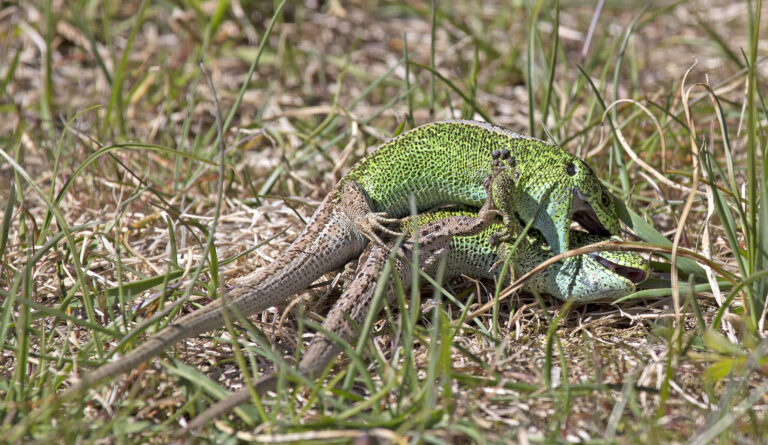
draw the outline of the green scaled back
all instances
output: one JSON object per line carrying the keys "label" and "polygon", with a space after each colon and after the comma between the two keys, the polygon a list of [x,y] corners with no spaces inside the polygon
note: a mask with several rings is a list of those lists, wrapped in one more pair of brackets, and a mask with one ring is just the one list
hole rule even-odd
{"label": "green scaled back", "polygon": [[[615,207],[594,173],[582,161],[554,145],[486,123],[473,121],[445,121],[423,125],[394,138],[360,161],[342,181],[355,181],[365,191],[373,212],[384,212],[391,217],[401,217],[409,214],[409,197],[414,196],[418,211],[424,211],[445,203],[480,207],[487,198],[483,183],[494,170],[493,200],[508,220],[516,217],[526,222],[533,218],[542,203],[533,227],[541,231],[556,254],[569,248],[569,231],[575,208],[574,191],[579,190],[591,206],[604,233],[617,235],[620,228]],[[498,157],[504,153],[502,164]]]}
{"label": "green scaled back", "polygon": [[492,170],[492,152],[504,148],[518,151],[518,145],[527,139],[510,131],[484,123],[468,121],[447,121],[427,124],[416,128],[395,138],[361,160],[349,173],[346,179],[355,181],[365,190],[375,212],[385,212],[392,217],[400,217],[409,214],[409,196],[414,195],[419,212],[441,204],[462,204],[480,208],[487,196],[482,184]]}

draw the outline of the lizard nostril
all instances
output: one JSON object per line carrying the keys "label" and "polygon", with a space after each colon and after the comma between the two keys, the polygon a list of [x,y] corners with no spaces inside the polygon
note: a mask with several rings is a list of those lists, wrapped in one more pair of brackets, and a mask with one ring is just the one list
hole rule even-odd
{"label": "lizard nostril", "polygon": [[576,173],[577,172],[576,167],[574,163],[569,163],[566,167],[566,171],[569,176],[574,176]]}

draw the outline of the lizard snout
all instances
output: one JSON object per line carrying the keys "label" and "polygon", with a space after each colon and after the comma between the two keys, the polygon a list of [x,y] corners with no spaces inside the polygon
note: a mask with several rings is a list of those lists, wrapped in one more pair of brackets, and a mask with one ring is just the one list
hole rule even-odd
{"label": "lizard snout", "polygon": [[598,254],[589,254],[593,259],[602,266],[623,277],[630,281],[634,284],[638,284],[644,281],[648,278],[648,271],[643,269],[619,264],[612,262],[607,259],[602,257]]}

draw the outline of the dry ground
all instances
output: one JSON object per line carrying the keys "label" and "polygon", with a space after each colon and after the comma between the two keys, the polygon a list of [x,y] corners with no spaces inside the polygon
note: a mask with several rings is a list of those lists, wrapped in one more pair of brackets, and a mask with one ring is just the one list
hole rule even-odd
{"label": "dry ground", "polygon": [[[229,284],[274,259],[291,242],[335,181],[359,158],[404,126],[457,117],[487,118],[513,130],[551,139],[587,160],[616,195],[671,241],[679,224],[692,182],[693,156],[680,93],[685,72],[695,64],[685,84],[707,82],[719,97],[728,131],[736,186],[747,200],[750,153],[746,58],[755,39],[747,33],[755,5],[746,2],[710,1],[652,2],[641,8],[630,2],[609,2],[598,15],[594,2],[561,2],[557,18],[554,3],[514,2],[462,2],[439,4],[433,41],[429,3],[311,1],[286,4],[243,95],[238,95],[278,2],[230,1],[218,22],[217,3],[32,1],[0,4],[0,148],[30,176],[31,185],[6,157],[0,163],[0,204],[10,218],[3,226],[0,269],[0,429],[9,440],[33,439],[66,442],[164,442],[175,428],[214,400],[202,377],[170,360],[154,363],[89,393],[90,403],[63,406],[55,416],[38,414],[53,393],[102,361],[125,333],[163,304],[193,289],[184,313],[210,300],[215,280]],[[705,175],[683,228],[680,246],[703,255],[723,271],[697,277],[696,304],[684,296],[676,310],[666,258],[655,256],[652,290],[629,302],[572,307],[553,331],[549,328],[562,303],[519,294],[501,306],[495,328],[491,312],[442,339],[453,341],[452,358],[434,361],[433,310],[424,309],[413,343],[413,363],[400,351],[397,307],[379,322],[363,357],[374,364],[375,391],[358,381],[351,391],[305,390],[264,400],[270,418],[255,428],[237,420],[210,426],[205,438],[220,442],[237,426],[243,439],[343,442],[372,436],[387,441],[465,442],[558,441],[677,442],[715,437],[723,443],[764,443],[768,438],[764,315],[737,297],[723,308],[725,322],[714,334],[710,327],[732,287],[727,278],[744,279],[720,214],[709,216],[713,198]],[[269,311],[253,320],[284,357],[295,357],[299,314],[318,320],[340,291],[322,283],[299,305]],[[243,383],[224,331],[187,342],[170,355],[231,390]],[[699,137],[694,144],[714,151],[717,164],[727,170],[723,133],[703,87],[692,92],[692,115]],[[682,190],[663,183],[622,149],[603,120],[600,97],[606,103],[631,98],[648,107],[664,129],[665,154],[652,121],[633,104],[617,105],[616,123],[640,157]],[[215,103],[198,64],[199,59],[212,76],[224,116],[238,105],[225,137],[224,200],[217,200]],[[493,284],[460,280],[446,287],[463,298],[474,292],[473,308],[493,297]],[[217,279],[206,269],[196,276],[218,210],[214,249],[220,265]],[[332,397],[351,407],[376,391],[377,403],[350,414],[333,405]],[[756,141],[765,143],[766,110],[757,102]],[[765,96],[768,64],[757,64],[757,91]],[[757,61],[768,56],[766,32],[757,35]],[[462,308],[444,302],[444,313],[458,320]],[[270,361],[257,354],[249,361],[266,372]],[[93,324],[109,327],[94,343]],[[62,236],[64,222],[73,233],[72,245]],[[736,241],[748,252],[743,226]],[[348,369],[343,358],[330,375]],[[727,171],[715,180],[726,190]],[[437,79],[429,72],[432,50]],[[553,51],[557,69],[549,79]],[[719,278],[722,292],[710,287]],[[127,328],[117,318],[131,318]]]}

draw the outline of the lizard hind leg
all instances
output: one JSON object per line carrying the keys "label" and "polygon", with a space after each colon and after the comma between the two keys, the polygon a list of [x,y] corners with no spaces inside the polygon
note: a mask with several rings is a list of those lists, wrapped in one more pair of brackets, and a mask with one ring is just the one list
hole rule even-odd
{"label": "lizard hind leg", "polygon": [[[357,331],[357,326],[367,313],[376,288],[379,272],[388,258],[390,250],[372,242],[366,247],[357,266],[355,278],[347,287],[337,303],[333,307],[322,325],[325,330],[333,333],[345,341],[352,341]],[[318,333],[312,340],[297,368],[300,374],[310,379],[315,379],[342,350],[340,346],[322,333]],[[250,400],[251,395],[249,389],[245,387],[216,403],[191,420],[187,427],[178,432],[177,436],[184,437],[198,430],[211,420],[230,411],[239,405]],[[278,377],[275,373],[262,377],[254,383],[254,388],[259,395],[275,389]]]}
{"label": "lizard hind leg", "polygon": [[[415,242],[420,244],[419,257],[419,267],[423,270],[431,270],[448,251],[450,240],[453,236],[464,236],[477,233],[485,229],[494,218],[494,212],[485,208],[477,218],[468,216],[453,216],[421,226],[402,245],[396,248],[394,242],[384,245],[373,243],[369,244],[361,256],[356,269],[354,279],[347,287],[337,303],[331,309],[322,326],[324,330],[347,342],[353,341],[359,333],[358,329],[373,308],[373,300],[382,270],[394,249],[394,271],[399,277],[403,286],[408,288],[412,281],[410,259],[413,255]],[[312,340],[298,367],[299,373],[311,379],[316,378],[343,349],[326,335],[319,333]],[[394,297],[394,288],[391,280],[385,293],[387,302],[391,302]]]}
{"label": "lizard hind leg", "polygon": [[349,219],[349,223],[358,231],[369,240],[384,247],[387,244],[380,238],[379,233],[383,233],[392,237],[400,236],[401,232],[392,230],[385,225],[389,224],[400,223],[401,218],[390,218],[386,212],[375,212],[372,207],[370,200],[362,186],[353,180],[349,180],[343,184],[339,192],[339,200],[344,212]]}
{"label": "lizard hind leg", "polygon": [[[354,280],[350,282],[338,302],[334,305],[322,325],[324,331],[329,332],[343,341],[352,342],[359,333],[358,329],[372,308],[372,304],[381,271],[391,255],[394,243],[383,245],[371,242],[363,252],[357,265]],[[398,248],[395,257],[395,269],[404,287],[411,284],[410,258],[413,252],[413,242],[421,242],[419,262],[422,269],[431,268],[447,251],[450,239],[453,233],[476,230],[485,223],[482,219],[453,217],[445,219],[437,224],[427,224],[418,228],[418,237],[412,237]],[[297,369],[300,374],[310,379],[316,379],[342,350],[341,346],[323,333],[318,333],[312,340]],[[224,414],[250,399],[250,393],[247,387],[218,402],[193,419],[187,427],[178,434],[183,435],[200,428],[213,418]],[[256,392],[260,394],[274,389],[277,381],[276,373],[260,378],[254,385]],[[390,281],[385,295],[388,302],[394,297],[393,287]]]}

